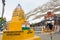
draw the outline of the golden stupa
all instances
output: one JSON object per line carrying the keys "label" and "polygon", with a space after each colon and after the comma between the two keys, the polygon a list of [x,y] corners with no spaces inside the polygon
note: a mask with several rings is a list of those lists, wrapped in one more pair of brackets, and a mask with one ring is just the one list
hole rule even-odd
{"label": "golden stupa", "polygon": [[3,36],[2,40],[41,40],[39,36],[34,36],[34,30],[32,29],[27,30],[26,28],[26,30],[22,30],[22,26],[26,21],[26,14],[25,16],[24,12],[21,7],[19,3],[18,5],[13,12],[12,18],[10,22],[9,22],[7,26],[8,26],[7,29],[8,30],[3,32]]}

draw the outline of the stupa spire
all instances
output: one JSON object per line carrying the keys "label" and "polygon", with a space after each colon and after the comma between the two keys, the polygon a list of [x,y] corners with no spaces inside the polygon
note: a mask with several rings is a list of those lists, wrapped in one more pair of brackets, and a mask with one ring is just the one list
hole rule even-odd
{"label": "stupa spire", "polygon": [[22,9],[21,5],[19,3],[16,8]]}

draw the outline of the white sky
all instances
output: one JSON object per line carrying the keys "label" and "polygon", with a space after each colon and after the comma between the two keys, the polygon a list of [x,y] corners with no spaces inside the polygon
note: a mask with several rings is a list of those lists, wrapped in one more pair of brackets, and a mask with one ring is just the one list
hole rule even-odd
{"label": "white sky", "polygon": [[[9,21],[11,19],[13,11],[19,3],[20,5],[21,3],[22,8],[25,12],[26,13],[27,13],[32,10],[38,7],[39,6],[40,6],[49,1],[50,0],[6,0],[5,10],[4,17],[6,17],[7,21]],[[2,9],[2,0],[0,0],[0,15],[1,17]]]}

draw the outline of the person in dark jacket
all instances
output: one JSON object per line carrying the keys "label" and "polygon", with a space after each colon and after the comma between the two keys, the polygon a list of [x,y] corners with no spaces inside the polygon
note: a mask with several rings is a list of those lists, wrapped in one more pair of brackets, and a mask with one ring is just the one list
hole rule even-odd
{"label": "person in dark jacket", "polygon": [[53,27],[52,23],[47,23],[47,26],[51,31]]}

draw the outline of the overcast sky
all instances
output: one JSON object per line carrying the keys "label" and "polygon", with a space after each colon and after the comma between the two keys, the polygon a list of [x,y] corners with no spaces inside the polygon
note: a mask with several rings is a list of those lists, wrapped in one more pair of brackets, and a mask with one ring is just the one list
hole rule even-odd
{"label": "overcast sky", "polygon": [[[32,10],[38,7],[39,6],[43,5],[44,4],[50,0],[6,0],[5,10],[4,14],[4,18],[5,16],[8,22],[10,19],[11,19],[13,11],[19,3],[22,7],[22,8],[25,12],[26,13],[27,13]],[[2,9],[2,0],[0,0],[0,15],[1,17]]]}

